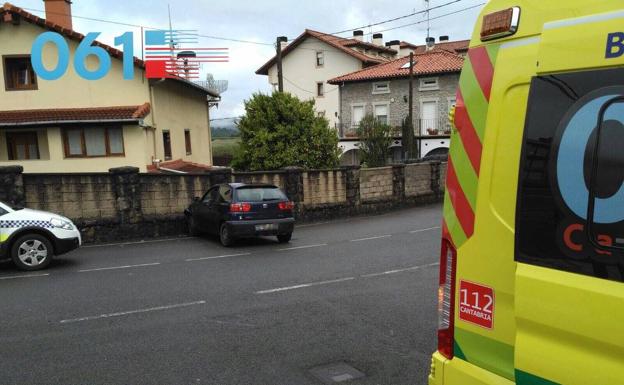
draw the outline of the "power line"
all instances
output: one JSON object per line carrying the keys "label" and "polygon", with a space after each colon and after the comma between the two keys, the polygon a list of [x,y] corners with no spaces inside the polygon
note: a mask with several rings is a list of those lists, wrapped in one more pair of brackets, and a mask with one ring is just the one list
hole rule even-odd
{"label": "power line", "polygon": [[[285,76],[283,76],[284,79],[293,86],[301,91],[315,95],[317,93],[316,92],[305,89],[296,84]],[[339,86],[336,86],[335,88],[326,92],[324,92],[324,95],[329,93],[337,91],[339,88]]]}
{"label": "power line", "polygon": [[[472,9],[477,8],[486,4],[487,3],[484,2],[468,7],[452,12],[451,12],[428,19],[430,20],[434,20],[438,19],[459,13],[467,11]],[[420,24],[427,22],[427,20],[420,20],[422,21],[415,22],[394,27],[379,31],[377,32],[385,32],[398,29]]]}
{"label": "power line", "polygon": [[[155,27],[136,24],[121,22],[110,20],[76,15],[72,15],[64,13],[56,12],[47,12],[43,10],[32,8],[27,8],[25,7],[20,9],[22,9],[33,12],[42,12],[40,13],[59,15],[66,16],[70,16],[74,18],[98,22],[111,24],[124,26],[136,28],[141,28],[153,30],[169,30]],[[225,37],[209,35],[197,34],[197,36],[210,39],[228,41],[250,44],[262,45],[267,46],[272,46],[272,43],[265,43],[240,39]]]}
{"label": "power line", "polygon": [[343,33],[372,27],[407,18],[417,15],[426,13],[429,11],[441,8],[463,1],[464,0],[454,0],[428,9],[412,12],[412,13],[385,20],[378,22],[355,28],[349,29],[344,30],[332,33],[332,35],[335,35]]}

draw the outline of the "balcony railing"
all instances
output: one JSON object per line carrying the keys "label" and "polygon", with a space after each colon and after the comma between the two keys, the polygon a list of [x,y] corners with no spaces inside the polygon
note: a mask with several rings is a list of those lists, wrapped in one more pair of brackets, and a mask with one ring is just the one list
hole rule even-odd
{"label": "balcony railing", "polygon": [[[414,136],[420,137],[435,136],[446,136],[450,135],[451,127],[450,122],[446,119],[417,119],[414,120]],[[358,125],[350,122],[345,123],[337,123],[336,128],[341,139],[357,139],[357,133]],[[393,130],[393,137],[402,137],[402,129],[400,125],[391,125]]]}

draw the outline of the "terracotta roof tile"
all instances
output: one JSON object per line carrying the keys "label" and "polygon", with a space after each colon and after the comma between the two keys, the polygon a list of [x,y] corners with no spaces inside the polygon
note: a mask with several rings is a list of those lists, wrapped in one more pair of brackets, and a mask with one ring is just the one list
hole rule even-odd
{"label": "terracotta roof tile", "polygon": [[50,124],[63,122],[116,121],[138,120],[146,117],[149,113],[151,108],[149,102],[139,106],[127,106],[82,108],[37,109],[25,110],[0,111],[0,126],[22,125],[33,124]]}
{"label": "terracotta roof tile", "polygon": [[149,173],[160,174],[173,173],[167,170],[172,170],[177,171],[183,173],[203,173],[212,169],[212,166],[186,161],[180,159],[171,161],[161,162],[158,167],[155,165],[147,165],[147,170]]}
{"label": "terracotta roof tile", "polygon": [[[462,57],[442,50],[432,50],[421,54],[414,55],[415,64],[414,67],[414,75],[421,75],[436,74],[445,73],[460,72],[462,68],[464,60]],[[382,79],[401,78],[409,76],[409,68],[401,68],[409,62],[409,57],[404,57],[390,62],[381,64],[357,71],[329,80],[328,83],[333,84],[338,84],[344,82],[362,81]]]}
{"label": "terracotta roof tile", "polygon": [[[376,50],[394,55],[397,51],[384,46],[378,46],[371,43],[360,41],[355,39],[345,38],[312,30],[306,29],[307,30],[289,44],[282,52],[283,57],[294,49],[308,37],[314,37],[339,50],[362,61],[367,64],[375,64],[387,62],[391,60],[384,57],[367,55],[349,47],[360,46],[367,49]],[[275,64],[276,57],[273,57],[260,68],[256,72],[256,74],[263,75],[267,75],[269,68]]]}

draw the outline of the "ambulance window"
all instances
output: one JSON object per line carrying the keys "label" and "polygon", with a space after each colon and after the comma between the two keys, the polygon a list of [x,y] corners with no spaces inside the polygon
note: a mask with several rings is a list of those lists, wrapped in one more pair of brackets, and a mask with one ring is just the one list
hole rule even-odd
{"label": "ambulance window", "polygon": [[1,207],[0,208],[0,216],[2,216],[8,213],[8,211],[7,211]]}
{"label": "ambulance window", "polygon": [[[613,248],[624,245],[624,150],[624,103],[614,104],[605,115],[596,156],[597,170],[592,178],[600,109],[609,101],[624,94],[624,69],[588,71],[534,77],[532,81],[528,105],[519,177],[518,202],[516,217],[516,247],[515,258],[519,262],[624,282],[624,252]],[[592,192],[596,195],[593,221],[588,220]]]}

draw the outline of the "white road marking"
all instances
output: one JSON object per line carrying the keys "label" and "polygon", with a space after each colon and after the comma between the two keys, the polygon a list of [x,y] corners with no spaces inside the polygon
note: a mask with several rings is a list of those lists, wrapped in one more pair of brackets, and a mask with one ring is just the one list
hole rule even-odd
{"label": "white road marking", "polygon": [[106,318],[118,317],[123,316],[142,313],[167,310],[172,309],[192,306],[205,304],[207,301],[197,301],[193,302],[169,305],[149,308],[135,310],[120,312],[97,315],[98,316],[89,316],[80,318],[61,320],[60,323],[71,323],[94,320]]}
{"label": "white road marking", "polygon": [[365,238],[350,240],[350,242],[358,242],[370,240],[374,240],[378,239],[389,238],[393,236],[391,235],[384,235],[380,236],[377,236]]}
{"label": "white road marking", "polygon": [[26,275],[12,276],[0,277],[0,280],[8,280],[24,278],[32,278],[49,276],[51,274],[47,273],[45,274],[34,274]]}
{"label": "white road marking", "polygon": [[82,246],[82,248],[95,248],[115,246],[137,245],[154,243],[165,242],[180,240],[186,240],[193,239],[193,237],[179,237],[175,238],[162,239],[150,240],[144,240],[131,242],[115,243],[111,243],[96,245],[90,245]]}
{"label": "white road marking", "polygon": [[101,271],[111,270],[124,269],[141,267],[154,266],[162,264],[160,263],[148,263],[147,264],[127,265],[121,266],[107,267],[101,268],[87,269],[77,271],[80,273],[88,272]]}
{"label": "white road marking", "polygon": [[317,286],[330,284],[343,282],[353,280],[356,278],[354,277],[346,277],[346,278],[317,282],[303,284],[266,290],[258,291],[254,294],[267,294],[285,291],[303,288]]}
{"label": "white road marking", "polygon": [[412,234],[424,232],[440,229],[442,227],[438,226],[437,227],[433,227],[422,229],[411,231],[409,232]]}
{"label": "white road marking", "polygon": [[332,222],[315,222],[317,223],[313,223],[301,225],[296,225],[296,228],[300,228],[313,227],[322,225],[327,224]]}
{"label": "white road marking", "polygon": [[440,264],[438,263],[432,263],[432,264],[416,266],[411,267],[407,268],[392,270],[379,273],[375,273],[363,275],[359,276],[362,278],[369,278],[387,275],[405,272],[417,270],[426,267],[430,267],[435,266]]}
{"label": "white road marking", "polygon": [[188,262],[199,261],[207,260],[220,259],[233,257],[251,255],[251,253],[241,253],[240,254],[236,254],[224,255],[207,257],[188,259],[184,261]]}
{"label": "white road marking", "polygon": [[313,244],[315,245],[310,245],[294,247],[279,249],[277,250],[280,251],[297,250],[302,249],[313,248],[327,246],[327,244]]}

